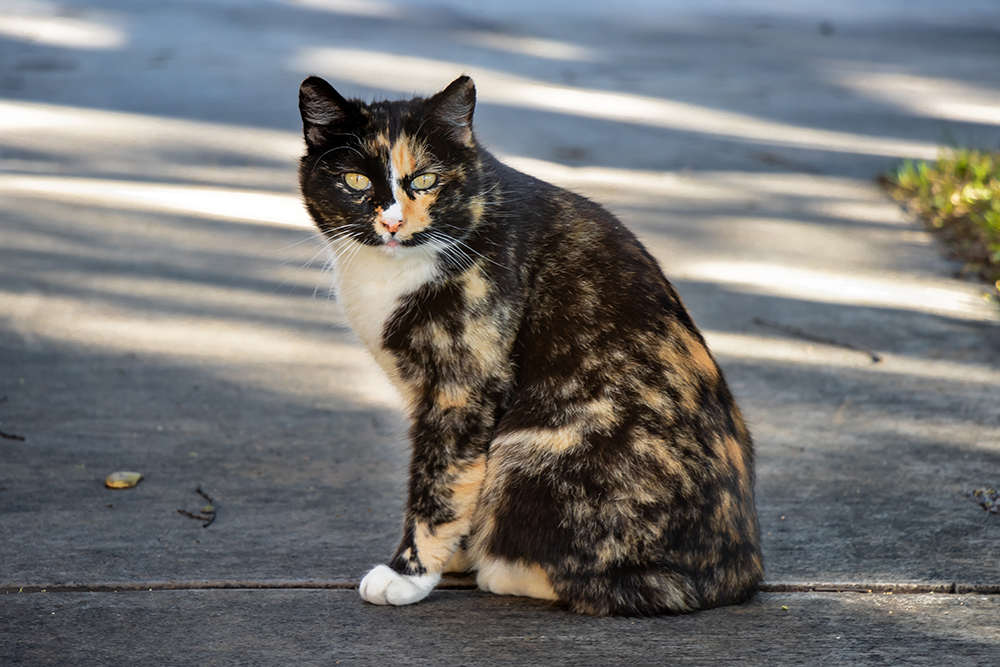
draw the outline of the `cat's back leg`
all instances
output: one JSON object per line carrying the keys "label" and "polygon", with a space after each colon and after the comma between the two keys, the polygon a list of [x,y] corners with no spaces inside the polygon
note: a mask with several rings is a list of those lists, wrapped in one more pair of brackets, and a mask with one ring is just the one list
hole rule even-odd
{"label": "cat's back leg", "polygon": [[[742,492],[750,487],[694,456],[680,457],[654,453],[664,448],[663,440],[634,427],[593,430],[593,418],[585,423],[561,428],[521,428],[496,438],[491,446],[484,483],[473,522],[471,549],[477,563],[479,587],[492,592],[562,601],[575,611],[597,615],[641,615],[688,611],[739,601],[751,596],[762,573],[752,496]],[[744,448],[734,443],[732,454]],[[721,466],[733,474],[733,466]]]}
{"label": "cat's back leg", "polygon": [[499,595],[510,595],[528,597],[546,600],[558,600],[559,596],[552,587],[548,575],[540,565],[506,560],[495,556],[485,556],[477,563],[477,583],[480,589]]}

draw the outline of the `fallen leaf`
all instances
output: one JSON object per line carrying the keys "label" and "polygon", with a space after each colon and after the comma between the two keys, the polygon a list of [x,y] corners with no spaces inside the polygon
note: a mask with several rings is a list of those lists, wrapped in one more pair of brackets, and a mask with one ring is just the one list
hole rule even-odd
{"label": "fallen leaf", "polygon": [[127,489],[135,487],[143,478],[142,474],[137,472],[120,471],[110,474],[105,480],[105,487],[112,489]]}

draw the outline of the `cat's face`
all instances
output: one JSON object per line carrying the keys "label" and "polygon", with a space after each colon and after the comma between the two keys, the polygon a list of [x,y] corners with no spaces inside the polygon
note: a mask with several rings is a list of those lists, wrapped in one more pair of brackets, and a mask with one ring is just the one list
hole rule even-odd
{"label": "cat's face", "polygon": [[475,86],[468,77],[460,77],[445,90],[429,99],[419,98],[403,102],[378,102],[370,104],[342,98],[327,82],[313,76],[301,84],[300,103],[307,149],[300,166],[300,180],[307,207],[325,236],[334,243],[358,243],[381,248],[391,256],[411,247],[444,249],[465,237],[476,225],[483,212],[483,189],[479,159],[471,127],[475,98]]}

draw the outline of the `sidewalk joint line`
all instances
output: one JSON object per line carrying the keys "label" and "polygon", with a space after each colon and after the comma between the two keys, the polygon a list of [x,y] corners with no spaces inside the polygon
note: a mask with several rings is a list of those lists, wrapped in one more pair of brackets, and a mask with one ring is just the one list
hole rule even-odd
{"label": "sidewalk joint line", "polygon": [[[0,584],[0,595],[39,593],[88,593],[216,590],[358,590],[358,581],[343,579],[329,580],[183,581],[109,582],[18,585],[14,584]],[[760,593],[848,593],[913,595],[917,594],[988,595],[1000,595],[1000,584],[960,584],[956,582],[935,584],[893,583],[860,583],[850,582],[826,583],[762,582],[758,589]],[[472,577],[447,577],[437,587],[443,590],[473,590],[477,587]]]}

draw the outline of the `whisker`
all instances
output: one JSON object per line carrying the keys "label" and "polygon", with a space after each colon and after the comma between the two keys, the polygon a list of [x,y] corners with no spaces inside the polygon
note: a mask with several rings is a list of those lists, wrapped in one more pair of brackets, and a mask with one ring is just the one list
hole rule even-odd
{"label": "whisker", "polygon": [[[322,242],[323,235],[317,232],[283,248],[266,251],[272,254],[289,250],[307,242],[317,243],[313,247],[314,251],[309,259],[299,265],[297,270],[302,271],[308,269],[325,250],[325,246]],[[279,263],[273,265],[265,269],[259,269],[254,273],[261,274],[268,273],[288,266],[294,263],[299,263],[304,255],[309,254],[309,249],[304,249],[303,251]],[[281,282],[272,289],[271,294],[276,293],[289,283],[289,278],[283,278]]]}
{"label": "whisker", "polygon": [[[344,145],[331,148],[324,152],[314,163],[310,171],[310,175],[314,172],[317,167],[321,164],[327,155],[337,150],[346,149],[353,151],[363,158],[365,157],[363,153],[354,147],[348,145]],[[351,136],[357,139],[356,135],[345,135],[347,136]]]}
{"label": "whisker", "polygon": [[323,232],[319,231],[314,231],[312,234],[284,247],[264,251],[268,254],[274,254],[286,251],[309,241],[314,240],[323,236]]}
{"label": "whisker", "polygon": [[459,239],[454,239],[454,242],[458,245],[462,246],[466,251],[473,254],[482,259],[495,265],[495,266],[502,267],[503,265],[498,262],[482,254],[473,248],[463,241]]}
{"label": "whisker", "polygon": [[501,266],[496,262],[473,249],[461,240],[432,229],[431,237],[440,251],[445,257],[453,262],[455,266],[463,271],[467,271],[477,265],[473,255],[483,260]]}
{"label": "whisker", "polygon": [[339,265],[334,268],[335,271],[346,271],[350,265],[360,252],[363,246],[361,243],[355,243],[346,256],[341,258]]}
{"label": "whisker", "polygon": [[334,254],[329,247],[323,247],[327,252],[327,256],[317,281],[313,294],[314,299],[318,296],[321,285],[327,285],[327,295],[334,291],[334,280],[331,276],[335,273],[335,261]]}

